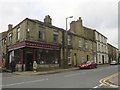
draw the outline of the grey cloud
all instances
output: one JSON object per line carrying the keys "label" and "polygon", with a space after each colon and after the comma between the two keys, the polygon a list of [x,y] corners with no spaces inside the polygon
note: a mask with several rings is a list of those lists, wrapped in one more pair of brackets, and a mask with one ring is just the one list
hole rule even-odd
{"label": "grey cloud", "polygon": [[[6,30],[9,23],[11,23],[15,25],[25,18],[27,17],[36,19],[43,20],[44,16],[49,14],[52,17],[53,21],[53,25],[60,27],[65,29],[65,18],[72,15],[74,16],[73,19],[69,19],[68,23],[69,22],[70,24],[70,21],[78,19],[78,17],[82,17],[84,25],[86,26],[97,30],[103,34],[105,34],[106,37],[108,37],[110,42],[115,44],[116,42],[117,44],[117,35],[112,36],[113,34],[113,31],[111,30],[114,30],[114,34],[118,33],[117,32],[117,20],[118,22],[117,13],[117,5],[118,0],[90,0],[92,1],[86,0],[47,0],[9,0],[5,0],[1,2],[0,3],[0,20],[1,18],[0,25],[0,32]],[[111,39],[111,35],[112,37]]]}

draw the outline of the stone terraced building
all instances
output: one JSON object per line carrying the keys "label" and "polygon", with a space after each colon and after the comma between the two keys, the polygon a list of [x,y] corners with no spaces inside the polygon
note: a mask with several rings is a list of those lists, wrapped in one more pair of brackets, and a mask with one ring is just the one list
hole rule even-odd
{"label": "stone terraced building", "polygon": [[44,22],[35,19],[31,19],[27,18],[20,22],[20,23],[13,27],[12,23],[8,25],[8,30],[4,36],[2,40],[2,49],[3,57],[5,61],[5,65],[8,69],[9,68],[9,64],[14,57],[17,63],[17,68],[15,68],[19,71],[29,71],[33,70],[33,61],[36,61],[38,65],[38,69],[55,68],[70,66],[77,66],[84,61],[93,61],[97,63],[98,64],[105,64],[109,62],[108,57],[108,49],[107,38],[96,30],[87,27],[83,25],[83,22],[80,16],[78,20],[70,22],[70,29],[67,31],[61,28],[52,25],[52,21],[51,17],[48,15],[44,17]]}

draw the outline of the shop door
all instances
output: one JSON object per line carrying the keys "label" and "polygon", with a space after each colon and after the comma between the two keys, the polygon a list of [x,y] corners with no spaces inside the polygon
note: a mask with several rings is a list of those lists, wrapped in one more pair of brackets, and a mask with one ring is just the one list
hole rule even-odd
{"label": "shop door", "polygon": [[27,54],[26,67],[26,71],[32,71],[33,69],[33,54],[31,53],[29,54]]}

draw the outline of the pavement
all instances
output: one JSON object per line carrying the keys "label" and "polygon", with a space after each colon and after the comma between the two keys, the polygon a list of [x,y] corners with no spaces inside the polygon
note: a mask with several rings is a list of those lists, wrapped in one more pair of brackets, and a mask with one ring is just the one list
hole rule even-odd
{"label": "pavement", "polygon": [[105,86],[113,88],[119,88],[120,90],[120,72],[118,72],[116,73],[111,75],[104,78],[99,81],[99,82]]}
{"label": "pavement", "polygon": [[16,72],[13,74],[20,75],[39,75],[50,74],[63,72],[68,71],[78,70],[80,68],[77,67],[73,67],[75,68],[62,69],[58,69],[46,71],[43,71],[39,72],[41,71],[37,72],[32,71],[22,72]]}
{"label": "pavement", "polygon": [[117,73],[112,75],[112,77],[110,77],[107,81],[106,79],[107,84],[108,82],[110,86],[114,88],[120,88],[120,79],[119,81],[120,77],[120,72]]}
{"label": "pavement", "polygon": [[[13,74],[20,75],[39,75],[50,74],[64,72],[69,71],[78,70],[80,68],[78,67],[71,67],[73,68],[61,69],[57,69],[46,71],[40,71],[36,72],[32,71],[18,72],[16,72]],[[104,64],[106,65],[98,65],[98,67],[108,66],[108,64]]]}

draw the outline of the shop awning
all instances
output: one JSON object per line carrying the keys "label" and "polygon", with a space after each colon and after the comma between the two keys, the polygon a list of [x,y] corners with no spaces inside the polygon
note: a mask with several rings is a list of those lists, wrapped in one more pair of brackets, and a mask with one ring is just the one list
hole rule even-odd
{"label": "shop awning", "polygon": [[60,50],[61,46],[57,45],[51,44],[42,43],[33,41],[23,41],[18,43],[17,43],[13,45],[11,45],[7,47],[8,51],[19,49],[25,47],[39,48],[45,49],[56,50]]}

